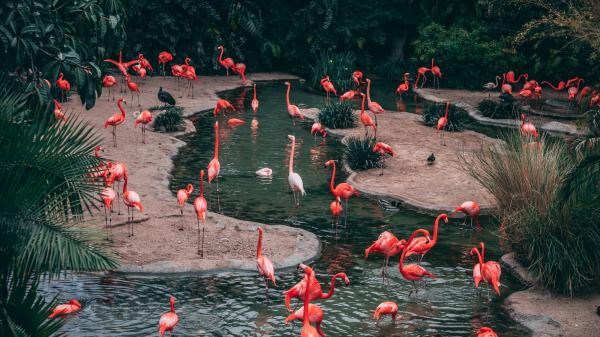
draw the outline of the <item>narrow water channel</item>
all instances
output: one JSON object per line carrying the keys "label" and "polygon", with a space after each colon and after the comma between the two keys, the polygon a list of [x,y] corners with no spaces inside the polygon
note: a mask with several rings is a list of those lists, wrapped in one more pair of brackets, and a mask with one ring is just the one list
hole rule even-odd
{"label": "narrow water channel", "polygon": [[[467,251],[481,241],[486,242],[486,257],[495,260],[500,258],[499,242],[494,230],[474,231],[465,227],[457,219],[441,226],[438,245],[426,256],[423,265],[437,277],[424,291],[409,296],[412,285],[399,275],[397,258],[391,259],[390,282],[383,285],[380,272],[382,260],[377,254],[364,261],[364,250],[384,229],[406,239],[416,228],[432,229],[434,219],[405,209],[396,209],[364,197],[350,199],[348,227],[338,232],[330,225],[329,204],[333,199],[328,190],[331,171],[322,165],[329,159],[342,159],[342,144],[330,136],[323,143],[309,135],[310,121],[292,126],[287,114],[285,104],[285,87],[281,81],[258,85],[260,108],[255,117],[260,124],[256,130],[250,129],[252,89],[238,89],[221,95],[236,105],[238,112],[227,116],[246,120],[246,124],[235,129],[227,127],[224,119],[220,117],[221,206],[224,215],[269,224],[283,224],[303,228],[316,234],[323,243],[322,254],[313,264],[321,283],[329,283],[331,274],[346,272],[351,280],[349,287],[340,287],[331,299],[317,302],[325,311],[323,329],[328,336],[474,336],[479,326],[492,326],[502,337],[525,336],[527,331],[508,317],[502,309],[503,299],[521,286],[505,272],[502,276],[502,297],[492,296],[490,302],[485,290],[480,298],[474,287],[471,272],[474,261]],[[271,290],[267,300],[262,281],[255,273],[224,273],[200,276],[195,275],[151,276],[112,275],[106,276],[79,275],[51,283],[46,290],[49,295],[60,293],[65,299],[75,297],[83,299],[83,312],[68,319],[64,332],[71,336],[156,336],[159,315],[168,309],[168,294],[177,297],[176,309],[181,319],[175,336],[299,336],[301,324],[283,325],[287,313],[283,303],[283,291],[297,282],[301,276],[296,270],[276,270],[279,287]],[[190,181],[197,185],[199,170],[206,167],[213,154],[212,114],[198,114],[194,119],[197,132],[184,138],[187,143],[175,158],[170,187],[173,193]],[[292,205],[292,195],[287,184],[289,149],[288,134],[295,134],[298,143],[294,170],[302,176],[307,193],[296,210]],[[422,107],[411,99],[400,101],[392,95],[395,84],[374,82],[372,95],[385,109],[418,112]],[[387,318],[378,324],[371,317],[378,303],[389,300],[398,302],[402,319],[393,325]],[[317,107],[323,103],[324,97],[301,91],[296,81],[292,88],[291,101],[296,104]],[[272,179],[258,179],[253,173],[265,165],[273,169]],[[336,184],[345,180],[344,173],[338,172]],[[483,227],[492,220],[484,218]]]}

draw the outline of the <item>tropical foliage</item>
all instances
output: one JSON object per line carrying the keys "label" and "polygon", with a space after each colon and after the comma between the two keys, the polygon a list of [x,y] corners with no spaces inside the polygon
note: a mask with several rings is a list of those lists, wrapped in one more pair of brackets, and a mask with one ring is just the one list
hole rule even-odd
{"label": "tropical foliage", "polygon": [[352,170],[364,170],[381,167],[382,163],[381,158],[381,154],[373,151],[376,141],[375,137],[350,137],[345,140],[344,158]]}
{"label": "tropical foliage", "polygon": [[351,102],[343,101],[338,101],[336,100],[331,103],[329,103],[321,107],[318,117],[319,122],[324,126],[328,128],[334,129],[341,128],[350,128],[355,126],[357,118],[354,112],[353,106]]}
{"label": "tropical foliage", "polygon": [[356,86],[352,78],[352,73],[356,70],[355,63],[355,57],[350,53],[335,53],[325,52],[320,54],[315,64],[311,67],[310,76],[307,84],[312,90],[320,93],[324,93],[323,88],[321,87],[320,80],[327,75],[334,84],[339,96],[340,95]]}
{"label": "tropical foliage", "polygon": [[149,109],[151,111],[162,111],[161,113],[154,117],[153,128],[160,131],[167,132],[172,132],[177,131],[179,126],[183,124],[183,119],[182,114],[183,108],[176,106],[156,106]]}
{"label": "tropical foliage", "polygon": [[482,149],[473,159],[465,158],[465,169],[493,194],[497,202],[496,214],[500,224],[500,235],[543,285],[554,290],[571,294],[597,286],[600,269],[600,227],[596,219],[600,214],[600,147],[596,146],[588,149],[583,156],[575,157],[569,154],[564,143],[545,139],[533,144],[531,139],[512,134],[506,137],[506,142],[501,149],[495,148]]}

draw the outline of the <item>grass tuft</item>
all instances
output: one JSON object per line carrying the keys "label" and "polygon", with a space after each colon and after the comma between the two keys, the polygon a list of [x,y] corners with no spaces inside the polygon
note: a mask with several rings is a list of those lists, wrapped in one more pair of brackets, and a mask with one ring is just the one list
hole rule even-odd
{"label": "grass tuft", "polygon": [[183,119],[182,114],[183,108],[178,106],[155,106],[148,109],[151,111],[155,111],[159,110],[163,112],[154,117],[153,128],[156,130],[167,132],[171,132],[178,131],[179,126],[183,124]]}
{"label": "grass tuft", "polygon": [[352,103],[346,101],[342,102],[335,100],[331,103],[329,103],[322,107],[318,115],[318,119],[321,124],[326,127],[331,129],[350,128],[354,127],[356,124],[357,118],[353,111],[353,107]]}
{"label": "grass tuft", "polygon": [[[464,110],[456,108],[452,103],[449,108],[448,115],[448,122],[445,131],[456,132],[464,130],[464,125],[468,120],[467,114]],[[428,104],[423,111],[422,117],[423,121],[427,126],[436,127],[440,117],[444,116],[445,110],[445,104]]]}
{"label": "grass tuft", "polygon": [[375,168],[380,168],[382,164],[381,161],[381,154],[372,151],[376,143],[376,139],[372,137],[368,137],[364,138],[360,137],[350,137],[345,141],[344,156],[347,164],[354,170],[365,170]]}

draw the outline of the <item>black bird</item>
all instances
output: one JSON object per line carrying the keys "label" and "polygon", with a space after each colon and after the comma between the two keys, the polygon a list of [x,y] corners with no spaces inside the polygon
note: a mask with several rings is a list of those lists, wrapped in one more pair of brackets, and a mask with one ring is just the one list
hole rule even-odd
{"label": "black bird", "polygon": [[427,159],[427,164],[429,165],[433,165],[436,159],[436,158],[433,152]]}
{"label": "black bird", "polygon": [[166,91],[163,90],[161,86],[157,94],[159,101],[165,103],[165,107],[168,103],[170,105],[174,105],[177,103],[176,102],[172,95]]}

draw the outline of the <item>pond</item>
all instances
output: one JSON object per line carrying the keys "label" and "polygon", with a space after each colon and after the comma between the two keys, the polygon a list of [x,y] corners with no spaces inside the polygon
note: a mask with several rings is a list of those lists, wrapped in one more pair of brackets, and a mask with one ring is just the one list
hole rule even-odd
{"label": "pond", "polygon": [[[331,299],[318,301],[325,313],[323,328],[327,336],[473,336],[480,326],[491,326],[503,337],[527,335],[526,329],[510,319],[502,308],[503,299],[521,286],[505,272],[502,276],[502,296],[489,299],[485,290],[480,298],[474,287],[471,272],[475,260],[467,252],[481,241],[486,242],[486,257],[497,261],[501,255],[498,239],[489,218],[482,219],[485,230],[478,232],[461,225],[461,220],[452,220],[446,225],[441,225],[438,244],[425,257],[422,265],[436,276],[425,290],[409,296],[413,285],[399,275],[397,257],[390,260],[390,277],[387,285],[382,282],[380,270],[383,258],[375,254],[364,260],[364,250],[386,229],[405,239],[417,228],[433,229],[433,217],[402,209],[396,209],[375,200],[359,197],[350,200],[348,226],[337,230],[332,226],[328,206],[333,199],[328,189],[331,171],[322,165],[329,159],[341,159],[342,144],[330,136],[323,142],[314,139],[309,132],[311,122],[298,123],[293,128],[285,108],[285,86],[280,82],[270,82],[258,85],[260,108],[256,115],[259,125],[256,131],[250,129],[252,89],[236,90],[221,94],[235,104],[239,111],[227,116],[245,119],[248,123],[234,129],[227,127],[224,118],[220,116],[221,212],[229,216],[269,224],[283,224],[306,229],[316,234],[322,240],[322,255],[312,264],[325,291],[329,290],[330,275],[344,271],[352,281],[348,287],[340,287]],[[71,336],[141,336],[156,335],[159,316],[167,310],[169,293],[177,298],[176,309],[181,319],[176,336],[298,336],[302,324],[283,325],[288,313],[283,303],[283,292],[300,280],[301,274],[294,269],[276,270],[279,288],[270,290],[267,299],[262,281],[256,273],[224,273],[200,275],[138,276],[117,274],[104,276],[78,275],[46,285],[49,296],[61,292],[61,298],[82,298],[84,309],[80,314],[68,318],[64,330]],[[198,114],[194,119],[197,132],[184,138],[187,143],[175,158],[170,189],[174,192],[189,182],[197,183],[200,168],[205,168],[213,155],[213,118],[211,114]],[[287,182],[288,134],[294,134],[298,142],[294,170],[302,176],[307,193],[298,209],[292,206],[292,196]],[[372,318],[373,311],[380,302],[389,300],[397,302],[402,319],[393,325],[387,318],[377,324]],[[311,107],[322,105],[324,97],[300,90],[298,82],[293,82],[291,102]],[[398,100],[375,81],[372,96],[387,109],[395,109]],[[273,179],[258,179],[253,173],[265,165],[273,169]],[[408,110],[419,112],[421,102],[402,102]],[[338,172],[336,183],[342,182],[346,176]]]}

